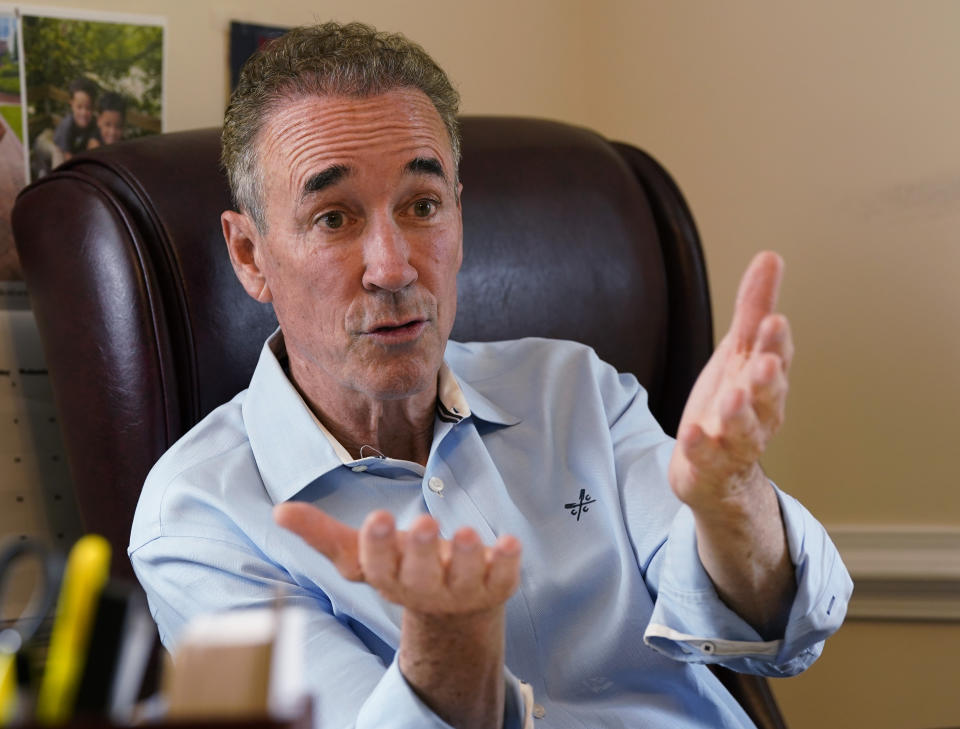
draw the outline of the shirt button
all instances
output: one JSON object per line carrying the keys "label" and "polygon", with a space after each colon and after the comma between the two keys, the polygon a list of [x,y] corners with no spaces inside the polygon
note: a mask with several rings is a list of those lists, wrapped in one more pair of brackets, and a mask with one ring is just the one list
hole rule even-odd
{"label": "shirt button", "polygon": [[532,715],[537,719],[541,719],[545,717],[546,713],[545,709],[542,705],[538,704],[534,704],[532,711]]}
{"label": "shirt button", "polygon": [[365,465],[359,465],[352,467],[352,471],[358,473],[363,472],[367,470],[367,466]]}
{"label": "shirt button", "polygon": [[431,477],[428,481],[428,488],[435,493],[441,496],[444,489],[444,483],[441,478],[435,477]]}

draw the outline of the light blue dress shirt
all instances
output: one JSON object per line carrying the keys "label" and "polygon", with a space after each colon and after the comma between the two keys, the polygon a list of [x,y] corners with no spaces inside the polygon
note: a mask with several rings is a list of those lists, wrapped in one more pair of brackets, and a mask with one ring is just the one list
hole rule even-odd
{"label": "light blue dress shirt", "polygon": [[841,624],[853,585],[825,530],[796,500],[778,491],[798,588],[784,636],[768,642],[720,601],[697,556],[692,514],[671,493],[665,474],[673,445],[648,411],[646,394],[632,375],[619,374],[584,345],[540,339],[448,345],[441,375],[433,443],[426,466],[376,455],[354,460],[323,428],[285,376],[282,334],[269,338],[248,389],[207,416],[160,459],[146,481],[134,521],[129,552],[166,646],[172,649],[185,622],[198,613],[271,604],[278,589],[310,612],[306,658],[318,727],[446,727],[409,688],[395,662],[402,609],[381,599],[371,587],[343,579],[328,561],[272,521],[271,507],[286,500],[308,501],[354,527],[372,510],[386,508],[403,528],[421,513],[432,514],[447,539],[461,526],[473,527],[489,545],[501,534],[515,534],[524,548],[520,587],[506,604],[507,726],[521,726],[524,708],[518,678],[532,685],[539,727],[750,727],[752,722],[702,663],[718,662],[739,670],[777,676],[796,674],[817,658],[825,638]]}

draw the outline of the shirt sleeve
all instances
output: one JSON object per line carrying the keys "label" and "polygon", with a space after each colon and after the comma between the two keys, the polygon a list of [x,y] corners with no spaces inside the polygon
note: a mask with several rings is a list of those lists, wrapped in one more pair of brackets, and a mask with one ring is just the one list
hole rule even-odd
{"label": "shirt sleeve", "polygon": [[824,529],[798,501],[777,489],[791,559],[795,567],[797,590],[783,635],[779,639],[766,641],[745,621],[722,602],[698,557],[693,514],[685,505],[677,513],[662,551],[659,573],[655,607],[643,639],[649,646],[677,660],[686,662],[719,663],[738,671],[777,677],[794,675],[806,669],[821,653],[824,640],[841,626],[853,588],[853,583],[835,547]]}
{"label": "shirt sleeve", "polygon": [[775,487],[785,528],[789,552],[795,568],[797,590],[783,637],[768,642],[722,602],[698,556],[693,513],[673,495],[666,475],[675,442],[661,431],[648,408],[646,393],[631,375],[612,376],[611,372],[600,367],[596,375],[610,419],[611,439],[617,465],[618,486],[637,561],[655,605],[643,639],[651,648],[683,662],[719,663],[737,671],[772,676],[787,676],[803,671],[820,655],[824,640],[841,626],[854,585],[825,529],[798,501]]}
{"label": "shirt sleeve", "polygon": [[[313,698],[315,727],[326,729],[351,726],[357,729],[449,729],[449,725],[432,712],[410,687],[400,671],[392,648],[373,651],[347,623],[333,614],[330,602],[322,594],[310,592],[292,582],[281,568],[269,562],[238,538],[233,539],[222,532],[203,537],[159,536],[129,552],[136,573],[147,594],[164,646],[173,653],[179,633],[194,614],[273,605],[277,594],[283,594],[285,603],[304,608],[309,616],[306,628],[305,682]],[[522,729],[529,709],[518,680],[505,671],[506,695],[504,729]]]}
{"label": "shirt sleeve", "polygon": [[72,152],[70,134],[73,123],[73,118],[71,113],[67,113],[60,122],[54,131],[53,140],[55,145],[62,150],[66,152]]}

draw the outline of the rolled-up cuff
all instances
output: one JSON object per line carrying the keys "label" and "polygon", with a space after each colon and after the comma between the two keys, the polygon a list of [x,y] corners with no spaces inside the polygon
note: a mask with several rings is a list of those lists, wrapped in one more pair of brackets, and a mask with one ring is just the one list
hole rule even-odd
{"label": "rolled-up cuff", "polygon": [[836,549],[823,528],[799,502],[777,489],[790,555],[795,568],[797,589],[783,637],[766,642],[755,629],[722,602],[697,553],[694,518],[689,508],[683,507],[677,514],[668,539],[657,599],[644,638],[646,645],[670,657],[684,662],[719,663],[739,671],[774,676],[794,675],[808,667],[820,654],[824,640],[842,624],[852,590],[852,582]]}

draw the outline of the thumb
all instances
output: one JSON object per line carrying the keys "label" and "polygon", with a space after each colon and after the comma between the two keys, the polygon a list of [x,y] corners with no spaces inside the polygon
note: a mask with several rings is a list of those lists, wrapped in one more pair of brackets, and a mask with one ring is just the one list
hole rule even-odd
{"label": "thumb", "polygon": [[330,516],[320,509],[304,502],[287,502],[274,507],[273,514],[275,523],[301,537],[304,541],[331,561],[345,578],[355,581],[362,581],[362,571],[360,567],[358,555],[358,534],[356,530]]}

